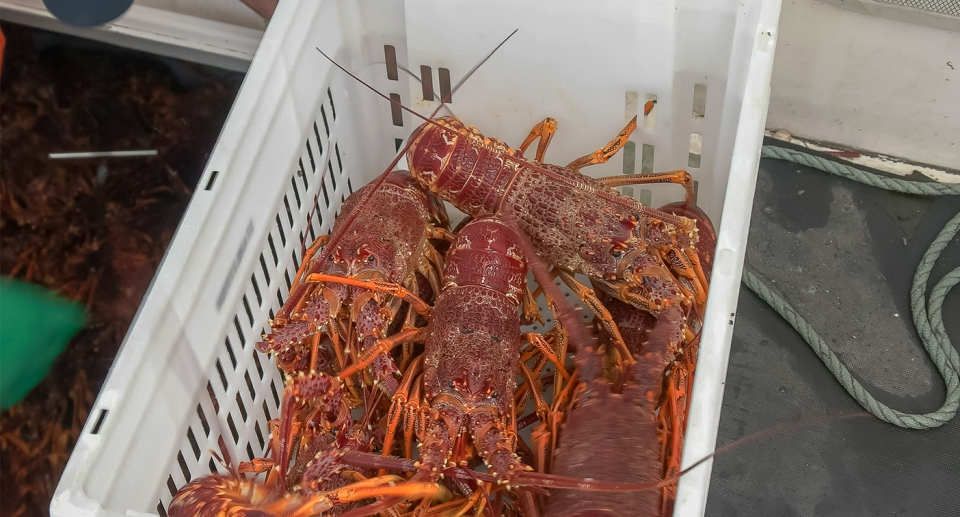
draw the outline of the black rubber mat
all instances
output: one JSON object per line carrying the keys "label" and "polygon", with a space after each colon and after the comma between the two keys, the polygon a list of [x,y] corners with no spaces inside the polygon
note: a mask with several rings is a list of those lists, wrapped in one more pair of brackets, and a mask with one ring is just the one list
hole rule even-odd
{"label": "black rubber mat", "polygon": [[[715,459],[706,516],[960,516],[960,416],[938,429],[918,431],[898,428],[867,414],[835,379],[812,350],[785,321],[748,289],[742,286],[729,364],[717,446],[772,427],[778,430],[720,455]],[[922,413],[940,408],[945,392],[942,380],[922,348],[912,323],[909,295],[912,279],[920,258],[945,223],[960,210],[960,197],[919,197],[887,192],[784,161],[764,159],[761,163],[753,211],[746,267],[793,304],[877,399],[903,412]],[[960,341],[960,292],[956,289],[948,295],[942,311],[946,329],[955,347]],[[960,265],[960,239],[953,239],[930,276],[929,289],[949,270]]]}

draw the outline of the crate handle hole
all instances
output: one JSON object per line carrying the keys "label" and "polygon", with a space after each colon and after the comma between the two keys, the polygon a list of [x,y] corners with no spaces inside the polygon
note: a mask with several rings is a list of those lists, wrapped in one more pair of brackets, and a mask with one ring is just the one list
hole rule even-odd
{"label": "crate handle hole", "polygon": [[644,104],[643,127],[644,131],[654,131],[656,127],[657,111],[657,95],[648,93],[644,97]]}
{"label": "crate handle hole", "polygon": [[630,175],[635,173],[636,169],[636,143],[632,141],[627,141],[623,150],[623,174]]}
{"label": "crate handle hole", "polygon": [[438,68],[441,99],[439,100],[448,104],[452,103],[452,95],[450,71],[446,68]]}
{"label": "crate handle hole", "polygon": [[109,410],[105,409],[101,409],[97,419],[93,428],[90,434],[97,435],[102,427]]}
{"label": "crate handle hole", "polygon": [[401,127],[403,126],[402,110],[400,106],[401,100],[400,95],[395,93],[390,94],[391,103],[391,107],[392,121],[394,126]]}
{"label": "crate handle hole", "polygon": [[204,188],[205,191],[210,191],[213,187],[218,176],[219,172],[218,170],[212,170],[210,176]]}
{"label": "crate handle hole", "polygon": [[384,52],[386,65],[387,77],[389,80],[398,81],[398,65],[395,47],[391,45],[384,45]]}
{"label": "crate handle hole", "polygon": [[702,135],[697,133],[692,133],[690,136],[690,140],[688,158],[688,167],[693,168],[700,168],[702,151],[703,139]]}
{"label": "crate handle hole", "polygon": [[654,168],[654,158],[655,150],[653,145],[649,144],[642,144],[641,169],[641,173],[647,174],[653,172]]}
{"label": "crate handle hole", "polygon": [[693,96],[693,107],[692,114],[694,119],[701,119],[705,117],[705,109],[707,93],[707,85],[703,84],[695,84]]}
{"label": "crate handle hole", "polygon": [[428,101],[434,101],[434,94],[432,72],[432,68],[427,65],[421,65],[420,69],[421,71],[421,80],[423,100]]}

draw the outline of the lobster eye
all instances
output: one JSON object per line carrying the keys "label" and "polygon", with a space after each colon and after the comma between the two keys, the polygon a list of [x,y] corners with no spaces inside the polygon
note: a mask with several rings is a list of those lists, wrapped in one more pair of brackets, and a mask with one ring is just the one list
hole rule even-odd
{"label": "lobster eye", "polygon": [[374,263],[376,260],[375,256],[372,255],[368,257],[367,261],[370,263]]}
{"label": "lobster eye", "polygon": [[499,395],[498,391],[494,391],[491,395],[492,398],[497,398]]}
{"label": "lobster eye", "polygon": [[622,251],[618,250],[614,250],[610,253],[613,257],[618,259],[623,255]]}

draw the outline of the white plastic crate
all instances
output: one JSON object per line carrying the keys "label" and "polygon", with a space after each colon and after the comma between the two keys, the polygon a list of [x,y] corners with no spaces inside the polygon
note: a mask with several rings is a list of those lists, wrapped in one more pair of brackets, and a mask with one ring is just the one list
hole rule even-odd
{"label": "white plastic crate", "polygon": [[[780,0],[547,1],[355,0],[282,0],[266,32],[189,207],[96,402],[51,503],[52,516],[164,514],[174,492],[185,483],[217,468],[208,453],[222,436],[236,462],[264,454],[268,420],[277,416],[282,384],[272,361],[252,347],[285,298],[301,257],[301,243],[329,230],[346,195],[380,174],[419,121],[404,112],[396,122],[389,104],[333,68],[313,47],[322,48],[385,93],[395,95],[421,113],[429,113],[437,103],[423,100],[423,88],[402,69],[431,74],[435,93],[456,82],[514,28],[520,31],[452,96],[452,111],[485,133],[517,146],[532,126],[548,115],[557,119],[560,127],[546,158],[561,165],[606,143],[652,94],[657,107],[632,136],[633,147],[607,164],[584,170],[596,176],[643,170],[644,155],[653,151],[652,170],[687,168],[698,182],[699,202],[719,227],[718,243],[684,455],[687,465],[713,450],[767,105]],[[702,515],[711,470],[707,463],[682,479],[675,515]],[[637,198],[652,196],[653,207],[682,198],[682,189],[674,186],[634,190]],[[388,79],[387,55],[394,53],[400,65],[398,80]],[[316,199],[319,211],[306,219]]]}

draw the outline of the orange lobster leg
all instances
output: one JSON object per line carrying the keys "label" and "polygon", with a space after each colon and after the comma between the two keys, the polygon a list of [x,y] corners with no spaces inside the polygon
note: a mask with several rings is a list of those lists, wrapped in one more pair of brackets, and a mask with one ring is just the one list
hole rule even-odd
{"label": "orange lobster leg", "polygon": [[414,435],[422,435],[426,426],[427,413],[430,409],[429,403],[421,403],[421,392],[423,377],[422,373],[416,376],[413,384],[414,390],[404,405],[404,411],[405,417],[404,428],[405,452],[407,457],[412,457],[413,443]]}
{"label": "orange lobster leg", "polygon": [[317,251],[328,243],[330,236],[326,234],[323,234],[312,243],[309,249],[307,249],[303,256],[301,265],[296,274],[293,284],[296,285],[299,281],[304,272]]}
{"label": "orange lobster leg", "polygon": [[696,196],[693,179],[686,170],[681,169],[679,170],[655,173],[622,175],[598,178],[598,180],[605,185],[612,187],[617,187],[627,185],[653,184],[660,183],[672,183],[682,185],[686,192],[685,202],[693,204],[696,200]]}
{"label": "orange lobster leg", "polygon": [[[306,517],[319,514],[332,508],[335,503],[341,503],[354,502],[369,498],[402,496],[406,499],[430,499],[446,502],[453,497],[444,486],[434,483],[416,483],[406,482],[398,476],[383,476],[363,480],[332,491],[320,493],[312,497],[289,515],[293,517]],[[284,514],[290,504],[290,498],[285,498],[263,509],[269,514]]]}
{"label": "orange lobster leg", "polygon": [[566,167],[578,171],[584,167],[597,164],[605,163],[617,153],[625,145],[633,131],[636,129],[637,121],[637,116],[635,116],[624,128],[621,132],[603,147],[597,150],[592,153],[579,158],[569,163]]}
{"label": "orange lobster leg", "polygon": [[382,292],[399,297],[411,304],[411,306],[421,314],[425,316],[429,316],[431,307],[425,302],[402,286],[394,283],[380,280],[360,280],[356,279],[324,274],[312,274],[307,276],[306,282],[311,283],[325,282],[338,283],[368,289],[372,291]]}
{"label": "orange lobster leg", "polygon": [[551,362],[552,362],[565,380],[569,380],[570,376],[568,372],[566,372],[563,362],[555,353],[555,352],[551,346],[541,334],[531,332],[524,334],[524,338],[532,345],[533,345]]}
{"label": "orange lobster leg", "polygon": [[697,257],[695,249],[689,254],[682,250],[675,247],[671,250],[675,252],[676,261],[670,259],[667,253],[660,253],[666,263],[670,264],[671,271],[691,281],[695,290],[692,294],[694,299],[701,308],[706,303],[707,295],[706,280],[698,259],[693,263],[690,257]]}
{"label": "orange lobster leg", "polygon": [[632,366],[636,362],[633,357],[623,339],[616,324],[608,310],[602,304],[592,289],[588,288],[575,279],[573,275],[563,270],[558,270],[559,277],[568,287],[576,293],[579,298],[585,302],[598,317],[606,330],[610,335],[615,346],[621,356],[621,362],[627,366]]}
{"label": "orange lobster leg", "polygon": [[538,138],[540,138],[536,154],[535,161],[542,163],[546,151],[557,129],[557,123],[555,119],[548,117],[533,127],[528,135],[519,148],[519,153],[521,158],[531,143]]}
{"label": "orange lobster leg", "polygon": [[[423,360],[422,356],[418,356],[411,364],[409,368],[405,371],[397,392],[392,399],[390,408],[388,413],[387,430],[384,436],[384,442],[382,452],[383,456],[390,456],[393,442],[399,423],[404,412],[405,405],[409,397],[411,387],[420,370]],[[380,477],[385,474],[387,470],[384,469],[379,472]]]}
{"label": "orange lobster leg", "polygon": [[411,329],[400,332],[388,338],[379,340],[371,347],[363,352],[363,353],[356,363],[344,369],[338,377],[345,378],[355,374],[372,363],[380,354],[387,353],[395,347],[403,343],[421,341],[426,337],[426,329],[421,327],[416,329]]}
{"label": "orange lobster leg", "polygon": [[547,420],[550,409],[542,397],[541,389],[541,383],[532,374],[526,364],[520,363],[521,374],[526,380],[529,386],[529,391],[532,395],[534,400],[536,411],[542,422]]}

